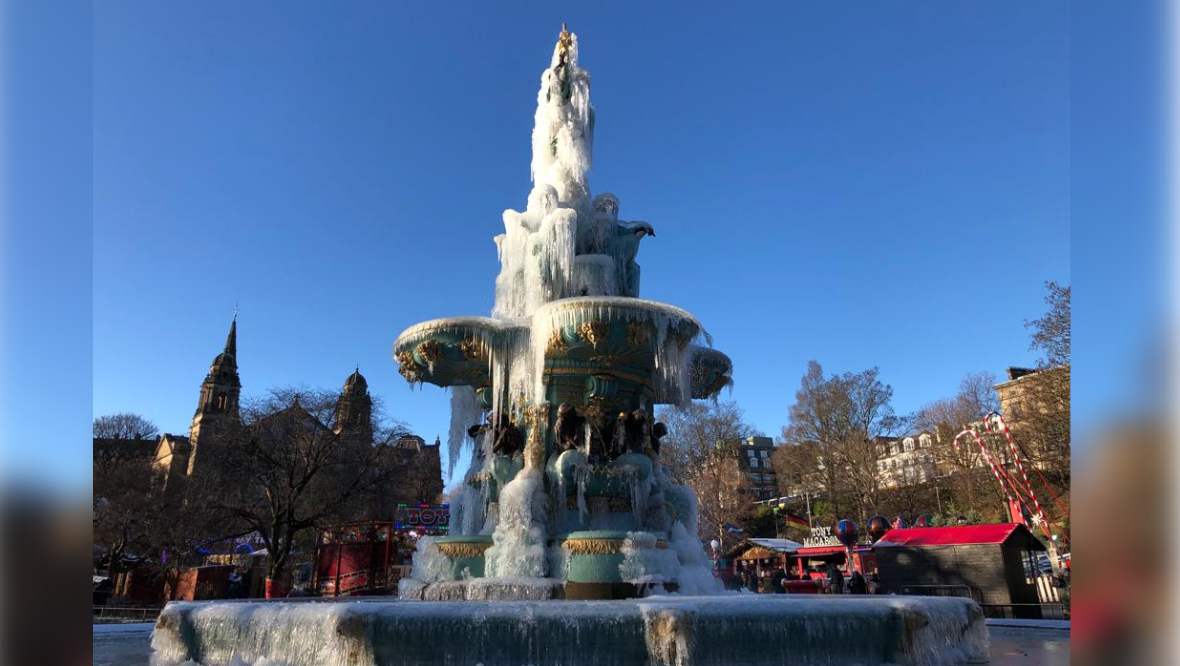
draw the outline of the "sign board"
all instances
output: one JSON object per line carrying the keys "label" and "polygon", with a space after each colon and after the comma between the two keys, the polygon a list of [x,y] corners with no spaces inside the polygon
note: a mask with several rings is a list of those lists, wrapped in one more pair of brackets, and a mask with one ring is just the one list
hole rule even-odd
{"label": "sign board", "polygon": [[811,532],[811,536],[805,538],[803,543],[805,547],[817,547],[838,546],[842,545],[831,532],[831,527],[814,527]]}
{"label": "sign board", "polygon": [[395,529],[408,529],[423,528],[428,530],[447,531],[449,526],[449,504],[398,504],[395,520]]}

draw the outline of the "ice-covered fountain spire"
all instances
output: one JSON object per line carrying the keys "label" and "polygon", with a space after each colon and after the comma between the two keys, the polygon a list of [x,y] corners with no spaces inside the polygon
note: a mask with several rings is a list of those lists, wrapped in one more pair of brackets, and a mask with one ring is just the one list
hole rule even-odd
{"label": "ice-covered fountain spire", "polygon": [[542,74],[533,133],[533,152],[531,170],[535,195],[547,185],[556,190],[559,206],[572,208],[583,214],[589,211],[589,188],[586,176],[591,167],[594,113],[590,100],[590,74],[578,66],[578,44],[576,35],[568,31],[564,22],[552,55],[550,67]]}
{"label": "ice-covered fountain spire", "polygon": [[495,316],[509,318],[529,316],[541,305],[553,300],[573,295],[575,245],[579,224],[586,225],[590,219],[590,195],[587,174],[591,166],[594,114],[589,95],[590,75],[578,66],[578,38],[563,25],[549,67],[542,73],[532,136],[533,153],[531,167],[533,186],[524,212],[506,210],[503,215],[505,233],[496,237],[502,268],[496,286]]}

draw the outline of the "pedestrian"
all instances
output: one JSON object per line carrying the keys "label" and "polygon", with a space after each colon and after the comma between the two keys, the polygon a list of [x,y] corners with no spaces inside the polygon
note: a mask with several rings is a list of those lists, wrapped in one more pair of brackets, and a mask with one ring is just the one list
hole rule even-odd
{"label": "pedestrian", "polygon": [[873,594],[881,595],[888,594],[888,591],[881,585],[879,575],[874,572],[870,577],[871,589]]}
{"label": "pedestrian", "polygon": [[827,572],[829,580],[829,587],[832,594],[843,594],[844,580],[843,573],[834,561],[829,564]]}
{"label": "pedestrian", "polygon": [[850,594],[861,595],[868,594],[867,583],[860,571],[854,571],[850,578],[848,587]]}
{"label": "pedestrian", "polygon": [[775,570],[771,577],[769,584],[772,593],[781,594],[787,592],[784,586],[784,582],[788,579],[788,574],[786,570],[786,565],[784,564]]}

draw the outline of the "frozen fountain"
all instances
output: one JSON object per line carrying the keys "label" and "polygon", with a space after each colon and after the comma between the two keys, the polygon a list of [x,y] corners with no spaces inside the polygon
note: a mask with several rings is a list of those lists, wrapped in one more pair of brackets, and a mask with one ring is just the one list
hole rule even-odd
{"label": "frozen fountain", "polygon": [[653,406],[710,397],[731,381],[729,358],[698,343],[706,337],[699,323],[683,309],[639,298],[640,269],[636,259],[643,238],[656,235],[650,223],[619,220],[619,199],[607,192],[591,199],[589,184],[594,118],[588,73],[579,67],[576,36],[563,30],[541,82],[533,131],[532,188],[524,211],[508,210],[503,213],[504,232],[495,238],[501,264],[492,316],[437,319],[414,326],[400,334],[393,348],[402,375],[411,383],[428,382],[452,390],[451,466],[468,447],[472,463],[452,504],[455,509],[450,536],[421,541],[412,578],[402,581],[400,598],[421,600],[604,599],[637,597],[655,591],[718,592],[697,537],[695,496],[672,481],[659,461],[659,441],[665,429],[653,420]]}
{"label": "frozen fountain", "polygon": [[160,617],[153,643],[159,664],[201,663],[336,664],[470,663],[656,664],[717,663],[949,663],[986,660],[988,638],[979,607],[967,599],[785,597],[726,594],[712,575],[697,531],[696,496],[672,479],[658,457],[665,426],[654,421],[654,406],[711,398],[731,381],[732,367],[691,314],[671,305],[640,299],[639,245],[655,231],[647,222],[619,220],[619,199],[605,193],[592,198],[588,182],[594,126],[589,74],[579,67],[577,37],[563,28],[549,66],[542,75],[532,138],[532,188],[524,211],[504,211],[504,232],[495,238],[501,264],[492,317],[444,317],[405,330],[393,344],[399,371],[411,384],[431,383],[451,390],[450,467],[469,450],[471,463],[453,499],[450,535],[420,540],[411,577],[400,582],[399,599],[344,603],[172,603]]}

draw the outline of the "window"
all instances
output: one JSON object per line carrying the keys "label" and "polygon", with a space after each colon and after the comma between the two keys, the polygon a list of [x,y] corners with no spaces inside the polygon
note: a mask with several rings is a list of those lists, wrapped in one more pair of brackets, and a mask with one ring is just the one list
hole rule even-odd
{"label": "window", "polygon": [[217,396],[217,409],[225,409],[227,404],[227,398],[226,394],[222,393]]}
{"label": "window", "polygon": [[752,449],[748,449],[747,448],[746,453],[749,458],[754,458],[755,456],[755,451]]}
{"label": "window", "polygon": [[763,450],[759,452],[759,456],[763,459],[764,459],[768,458],[769,454],[769,452],[765,450]]}

